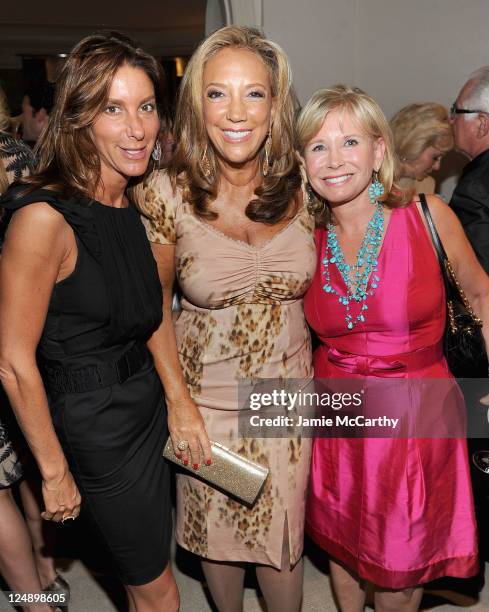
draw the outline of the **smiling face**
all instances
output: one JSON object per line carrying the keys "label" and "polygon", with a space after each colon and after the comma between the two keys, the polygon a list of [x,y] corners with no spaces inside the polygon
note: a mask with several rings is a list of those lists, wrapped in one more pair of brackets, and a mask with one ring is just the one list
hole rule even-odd
{"label": "smiling face", "polygon": [[91,136],[100,158],[101,166],[101,177],[104,185],[108,187],[115,183],[124,183],[131,177],[142,175],[146,170],[159,129],[160,123],[156,108],[154,86],[143,69],[125,64],[118,69],[114,76],[109,92],[108,100],[103,110],[97,117],[90,129]]}
{"label": "smiling face", "polygon": [[384,141],[380,138],[375,140],[360,126],[359,122],[346,111],[340,110],[333,110],[328,113],[319,131],[304,148],[304,158],[309,182],[318,195],[325,199],[332,205],[342,204],[368,198],[368,188],[371,183],[372,171],[378,171],[382,163],[385,149]]}
{"label": "smiling face", "polygon": [[434,172],[440,170],[440,165],[444,152],[437,148],[429,145],[415,160],[405,162],[403,166],[405,176],[419,181],[423,180],[429,176]]}
{"label": "smiling face", "polygon": [[227,48],[220,51],[206,63],[203,74],[203,111],[206,130],[220,161],[233,166],[243,166],[256,160],[272,123],[273,111],[273,103],[270,80],[266,66],[259,56],[246,49]]}

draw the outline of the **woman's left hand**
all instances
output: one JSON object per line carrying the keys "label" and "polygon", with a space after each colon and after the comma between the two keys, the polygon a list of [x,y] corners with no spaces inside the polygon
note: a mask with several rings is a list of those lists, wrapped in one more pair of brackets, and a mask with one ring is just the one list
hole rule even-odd
{"label": "woman's left hand", "polygon": [[70,471],[67,468],[62,475],[51,479],[43,479],[42,486],[42,491],[45,507],[45,511],[40,514],[44,520],[51,520],[55,522],[63,522],[68,519],[74,520],[79,516],[80,512],[81,496]]}

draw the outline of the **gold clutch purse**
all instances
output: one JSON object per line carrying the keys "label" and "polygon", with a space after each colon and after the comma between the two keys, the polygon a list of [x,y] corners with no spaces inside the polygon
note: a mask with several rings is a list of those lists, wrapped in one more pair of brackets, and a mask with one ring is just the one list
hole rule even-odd
{"label": "gold clutch purse", "polygon": [[185,466],[182,460],[175,456],[170,438],[168,438],[163,452],[163,456],[194,476],[236,498],[247,506],[252,506],[256,500],[265,482],[269,472],[268,468],[262,466],[241,456],[216,442],[211,441],[212,463],[209,467],[202,463],[197,471],[189,465]]}

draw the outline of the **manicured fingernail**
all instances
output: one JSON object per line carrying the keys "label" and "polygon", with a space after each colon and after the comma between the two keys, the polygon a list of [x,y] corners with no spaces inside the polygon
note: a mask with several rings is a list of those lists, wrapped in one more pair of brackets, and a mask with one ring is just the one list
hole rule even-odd
{"label": "manicured fingernail", "polygon": [[212,463],[213,462],[209,459],[207,459],[206,462],[205,462],[207,466],[210,466]]}
{"label": "manicured fingernail", "polygon": [[184,463],[185,466],[187,466],[189,462],[186,458],[183,463]]}
{"label": "manicured fingernail", "polygon": [[193,464],[193,469],[196,470],[198,469],[199,465],[197,464]]}

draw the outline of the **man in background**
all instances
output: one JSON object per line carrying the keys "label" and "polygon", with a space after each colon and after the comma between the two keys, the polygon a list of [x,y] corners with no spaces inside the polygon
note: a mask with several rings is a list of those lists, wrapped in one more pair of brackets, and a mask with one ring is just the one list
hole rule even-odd
{"label": "man in background", "polygon": [[[451,110],[451,120],[453,128],[456,148],[471,160],[466,166],[453,194],[450,205],[459,218],[478,258],[485,271],[489,274],[489,65],[474,71],[462,88]],[[482,376],[488,375],[486,370]]]}
{"label": "man in background", "polygon": [[[450,205],[460,220],[479,261],[487,273],[489,273],[489,66],[485,66],[473,72],[462,88],[451,108],[451,121],[454,133],[455,147],[469,158],[469,163],[465,167],[452,196]],[[466,381],[461,385],[464,392],[468,412],[469,430],[475,431],[478,437],[468,440],[470,455],[479,451],[489,451],[489,441],[487,432],[489,427],[484,407],[479,403],[480,386]],[[480,540],[481,560],[489,560],[489,475],[478,470],[474,465],[470,456],[471,462],[472,478]],[[488,365],[486,360],[481,360],[479,367],[473,374],[473,378],[486,378],[488,374]]]}

